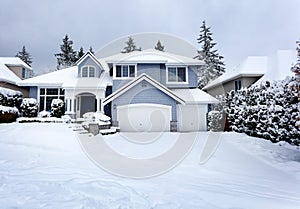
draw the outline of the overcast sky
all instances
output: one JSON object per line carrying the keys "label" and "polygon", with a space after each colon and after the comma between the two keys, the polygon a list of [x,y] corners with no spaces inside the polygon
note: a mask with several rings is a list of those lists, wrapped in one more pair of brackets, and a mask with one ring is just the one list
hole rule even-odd
{"label": "overcast sky", "polygon": [[[295,43],[300,37],[300,0],[197,0],[191,1],[185,0],[111,0],[107,1],[95,0],[76,1],[72,0],[0,0],[0,56],[14,56],[25,45],[33,58],[33,67],[36,72],[56,69],[56,59],[53,55],[59,51],[59,47],[65,34],[69,35],[74,42],[74,49],[78,50],[82,45],[86,51],[91,45],[96,52],[110,42],[129,35],[150,32],[169,34],[185,40],[195,47],[200,48],[196,40],[199,34],[201,24],[204,19],[211,28],[216,46],[220,54],[224,56],[227,67],[230,68],[237,65],[250,55],[269,55],[280,49],[295,49]],[[137,45],[144,45],[137,42]]]}

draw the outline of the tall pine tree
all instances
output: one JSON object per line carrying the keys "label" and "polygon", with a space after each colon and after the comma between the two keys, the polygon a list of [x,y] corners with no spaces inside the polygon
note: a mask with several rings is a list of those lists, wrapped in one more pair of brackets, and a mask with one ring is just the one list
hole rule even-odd
{"label": "tall pine tree", "polygon": [[156,50],[163,51],[164,53],[164,47],[161,43],[159,39],[155,47]]}
{"label": "tall pine tree", "polygon": [[63,37],[63,42],[60,46],[61,52],[54,55],[57,59],[57,69],[59,70],[68,67],[72,66],[76,63],[77,59],[77,55],[76,51],[73,50],[73,41],[69,39],[68,35],[65,35],[64,39]]}
{"label": "tall pine tree", "polygon": [[31,66],[32,61],[32,57],[31,56],[26,50],[25,46],[23,46],[21,51],[19,51],[16,55],[16,57],[18,57],[23,61],[30,66]]}
{"label": "tall pine tree", "polygon": [[135,44],[134,40],[130,35],[128,38],[128,41],[125,42],[126,46],[124,47],[123,51],[120,52],[125,53],[127,53],[135,51],[141,51],[141,47],[137,48],[136,44]]}
{"label": "tall pine tree", "polygon": [[81,47],[79,51],[77,53],[77,60],[79,60],[85,53],[83,49],[83,47]]}
{"label": "tall pine tree", "polygon": [[225,65],[223,61],[222,62],[223,56],[219,55],[216,49],[214,49],[214,48],[216,44],[213,40],[212,35],[213,35],[209,27],[206,26],[205,21],[203,21],[203,23],[201,27],[199,38],[197,39],[199,44],[200,44],[202,49],[198,50],[198,54],[195,58],[200,59],[198,60],[203,60],[205,64],[203,68],[198,69],[198,84],[199,88],[203,88],[210,81],[215,79],[221,75],[225,72]]}
{"label": "tall pine tree", "polygon": [[95,54],[95,53],[90,45],[89,51],[93,54]]}

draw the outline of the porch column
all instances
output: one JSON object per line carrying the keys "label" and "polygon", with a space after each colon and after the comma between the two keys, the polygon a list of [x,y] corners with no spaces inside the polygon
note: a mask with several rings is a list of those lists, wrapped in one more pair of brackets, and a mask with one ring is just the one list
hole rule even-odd
{"label": "porch column", "polygon": [[97,97],[96,100],[96,112],[98,112],[102,111],[101,108],[101,99]]}
{"label": "porch column", "polygon": [[70,101],[70,111],[71,113],[75,113],[75,106],[74,101],[75,103],[75,98],[71,98]]}

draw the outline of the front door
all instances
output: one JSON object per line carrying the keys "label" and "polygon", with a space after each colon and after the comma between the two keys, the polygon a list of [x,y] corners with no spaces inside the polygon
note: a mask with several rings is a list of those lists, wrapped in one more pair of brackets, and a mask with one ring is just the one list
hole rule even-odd
{"label": "front door", "polygon": [[95,96],[81,96],[80,113],[80,117],[83,117],[83,113],[84,114],[88,112],[94,112],[96,111],[95,102]]}

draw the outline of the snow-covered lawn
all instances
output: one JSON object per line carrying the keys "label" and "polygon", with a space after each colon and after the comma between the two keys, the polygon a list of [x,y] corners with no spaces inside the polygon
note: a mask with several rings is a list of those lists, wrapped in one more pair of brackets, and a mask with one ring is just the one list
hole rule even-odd
{"label": "snow-covered lawn", "polygon": [[[195,208],[214,209],[237,208],[250,209],[256,208],[289,209],[300,209],[300,151],[294,147],[284,144],[273,144],[268,141],[248,137],[242,134],[230,133],[223,133],[219,146],[212,158],[205,164],[199,164],[199,154],[203,148],[208,133],[199,133],[195,144],[192,150],[182,163],[169,172],[152,178],[140,179],[133,179],[118,177],[104,171],[91,162],[82,149],[76,136],[69,124],[43,124],[33,123],[25,124],[14,123],[0,125],[0,208],[47,208],[51,209],[70,208],[139,209],[148,208],[159,209],[166,208],[170,209],[182,208],[191,209]],[[136,146],[125,140],[118,134],[104,137],[108,144],[120,153],[135,150],[137,155],[144,152],[138,150]],[[163,152],[173,141],[177,133],[165,133],[162,138],[163,142],[157,145],[149,144],[153,152]],[[149,158],[152,153],[148,150],[144,154]],[[140,145],[142,150],[144,145]]]}

